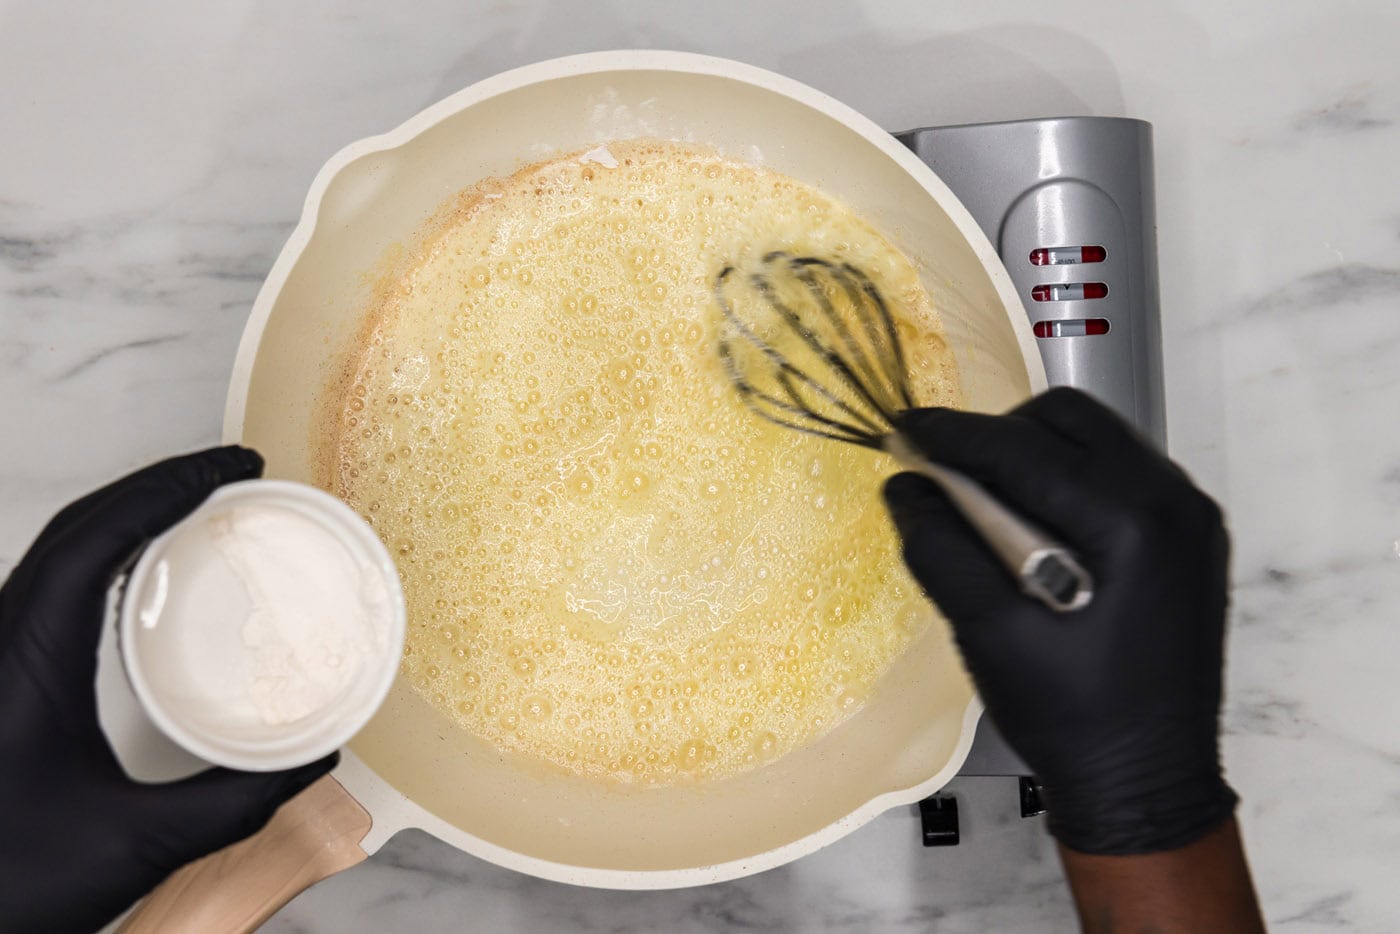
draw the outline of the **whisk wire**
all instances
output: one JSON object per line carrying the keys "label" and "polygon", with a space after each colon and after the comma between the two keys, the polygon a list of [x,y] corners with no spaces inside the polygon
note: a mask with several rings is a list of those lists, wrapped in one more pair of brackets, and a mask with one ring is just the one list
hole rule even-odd
{"label": "whisk wire", "polygon": [[[840,379],[841,384],[871,407],[884,418],[884,413],[867,388],[853,371],[851,365],[834,350],[822,342],[813,329],[780,297],[770,278],[755,272],[749,279],[757,292],[779,313],[817,359],[827,364]],[[815,379],[783,357],[781,370],[784,375],[794,376],[828,402],[872,432],[882,432],[881,425],[842,400],[822,382]],[[786,258],[786,254],[770,254],[765,259],[779,257]],[[831,320],[836,321],[833,308]],[[803,401],[794,397],[800,406]]]}
{"label": "whisk wire", "polygon": [[[802,407],[800,402],[785,401],[759,389],[740,374],[729,339],[721,338],[719,354],[729,379],[746,405],[759,416],[780,426],[831,439],[871,447],[879,446],[868,434],[851,432],[846,425],[813,413]],[[824,427],[814,428],[810,423],[801,423],[793,419],[813,420]]]}
{"label": "whisk wire", "polygon": [[[899,394],[896,404],[897,412],[916,407],[906,377],[908,370],[902,342],[899,340],[896,323],[883,296],[868,275],[858,268],[849,264],[842,264],[842,269],[855,283],[860,292],[874,309],[884,338],[883,345],[876,342],[888,355],[884,365],[888,385]],[[869,315],[861,317],[874,334],[874,326]],[[859,301],[853,299],[853,305],[859,307]]]}
{"label": "whisk wire", "polygon": [[[779,381],[790,398],[794,400],[798,410],[807,413],[808,417],[834,430],[844,431],[854,437],[871,438],[882,436],[884,432],[878,424],[830,393],[826,388],[801,371],[789,370],[779,375]],[[803,388],[821,395],[843,412],[847,413],[858,422],[859,430],[853,430],[849,424],[822,415],[803,394]]]}
{"label": "whisk wire", "polygon": [[[717,278],[715,290],[716,300],[724,314],[727,326],[767,361],[769,377],[778,391],[757,386],[743,371],[729,335],[721,335],[720,355],[728,376],[746,403],[758,414],[783,426],[870,447],[877,447],[888,430],[876,419],[854,407],[821,381],[794,365],[780,350],[762,337],[735,309],[724,289],[738,271],[728,266]],[[779,299],[770,282],[756,275],[750,283],[771,309],[778,311],[792,334],[797,334],[809,351],[835,369],[846,386],[858,385],[848,365],[819,340],[786,303]],[[819,405],[834,411],[835,417],[821,413]],[[857,394],[873,405],[864,392]]]}
{"label": "whisk wire", "polygon": [[[876,411],[884,422],[889,423],[896,413],[889,401],[880,391],[886,380],[870,359],[831,300],[833,289],[818,280],[816,271],[820,270],[831,276],[854,308],[858,307],[858,296],[840,267],[826,261],[811,257],[792,258],[780,253],[771,253],[765,259],[786,258],[797,279],[805,286],[813,301],[831,329],[835,332],[850,358],[850,362],[829,348],[824,348],[832,366],[846,377],[846,383]],[[855,314],[864,322],[868,339],[878,356],[878,342],[868,315]]]}
{"label": "whisk wire", "polygon": [[887,451],[907,469],[916,471],[938,483],[958,510],[979,533],[1023,591],[1059,613],[1087,606],[1093,595],[1093,578],[1070,550],[1002,504],[968,476],[928,461],[894,426],[900,412],[915,407],[909,388],[906,358],[891,310],[869,277],[853,265],[774,251],[763,256],[758,271],[746,276],[727,266],[714,282],[715,297],[724,315],[719,351],[725,371],[746,407],[770,422],[808,434]]}
{"label": "whisk wire", "polygon": [[[719,350],[727,375],[751,410],[777,424],[829,438],[879,449],[888,435],[899,412],[913,406],[905,381],[904,359],[892,315],[868,276],[849,264],[775,251],[763,255],[759,269],[744,276],[734,265],[723,269],[714,283],[715,298],[726,320]],[[794,363],[793,352],[816,365],[815,373]],[[757,359],[741,360],[742,353],[757,354]],[[847,316],[859,323],[848,325]]]}

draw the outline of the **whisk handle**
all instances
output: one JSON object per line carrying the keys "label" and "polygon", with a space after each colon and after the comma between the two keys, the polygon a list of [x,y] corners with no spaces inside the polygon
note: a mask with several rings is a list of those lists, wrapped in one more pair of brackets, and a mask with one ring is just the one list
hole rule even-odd
{"label": "whisk handle", "polygon": [[1024,592],[1058,612],[1067,612],[1087,606],[1093,595],[1093,580],[1071,551],[1033,524],[1013,512],[965,474],[933,463],[919,453],[903,436],[896,432],[886,436],[883,448],[907,469],[928,477],[940,486],[960,512],[998,556]]}

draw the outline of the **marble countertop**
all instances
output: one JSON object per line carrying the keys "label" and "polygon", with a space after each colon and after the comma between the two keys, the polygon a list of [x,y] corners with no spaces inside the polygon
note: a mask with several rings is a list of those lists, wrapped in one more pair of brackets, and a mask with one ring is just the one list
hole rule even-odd
{"label": "marble countertop", "polygon": [[[671,47],[732,57],[786,73],[839,97],[890,128],[1076,113],[1138,116],[1155,123],[1161,287],[1170,450],[1228,510],[1236,550],[1223,751],[1271,928],[1292,932],[1394,929],[1400,916],[1400,762],[1400,429],[1392,428],[1400,374],[1400,8],[1389,1],[1173,0],[1164,3],[742,2],[522,2],[119,4],[0,2],[0,434],[0,574],[12,566],[47,516],[76,495],[137,464],[217,441],[228,372],[244,319],[321,163],[346,142],[387,129],[431,102],[496,71],[559,54],[616,47]],[[301,895],[266,926],[268,931],[479,930],[510,931],[1043,931],[1074,927],[1054,851],[1037,822],[1011,818],[964,785],[964,825],[976,838],[957,850],[923,851],[909,810],[889,813],[821,853],[757,877],[689,892],[623,893],[573,889],[506,872],[417,833],[400,834],[368,862]]]}

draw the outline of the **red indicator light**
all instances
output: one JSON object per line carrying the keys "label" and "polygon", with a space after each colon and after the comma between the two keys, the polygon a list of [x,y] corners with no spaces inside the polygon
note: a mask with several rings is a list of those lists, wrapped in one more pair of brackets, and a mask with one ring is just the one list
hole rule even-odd
{"label": "red indicator light", "polygon": [[1108,286],[1101,282],[1084,283],[1043,284],[1032,287],[1031,298],[1038,302],[1084,300],[1093,300],[1105,298],[1108,294]]}
{"label": "red indicator light", "polygon": [[1096,245],[1078,247],[1037,248],[1028,255],[1030,263],[1036,266],[1059,265],[1071,265],[1085,263],[1097,263],[1105,261],[1107,253],[1104,247]]}
{"label": "red indicator light", "polygon": [[1033,324],[1033,334],[1040,339],[1067,337],[1096,336],[1106,334],[1111,330],[1109,320],[1102,318],[1078,319],[1059,321],[1038,321]]}

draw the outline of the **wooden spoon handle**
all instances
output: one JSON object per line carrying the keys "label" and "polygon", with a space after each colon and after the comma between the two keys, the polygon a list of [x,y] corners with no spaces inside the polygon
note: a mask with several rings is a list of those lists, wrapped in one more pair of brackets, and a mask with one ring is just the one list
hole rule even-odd
{"label": "wooden spoon handle", "polygon": [[121,934],[146,934],[150,932],[199,932],[203,934],[240,934],[254,930],[299,893],[319,881],[363,861],[368,855],[359,845],[372,825],[370,815],[333,777],[325,776],[283,805],[260,832],[178,869],[137,906],[118,929]]}

